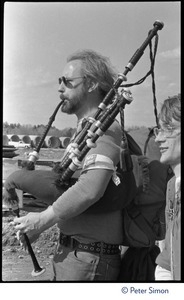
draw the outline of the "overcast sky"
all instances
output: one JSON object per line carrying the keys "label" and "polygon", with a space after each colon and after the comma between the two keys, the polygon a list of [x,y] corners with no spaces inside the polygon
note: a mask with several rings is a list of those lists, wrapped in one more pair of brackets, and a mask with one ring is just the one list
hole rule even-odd
{"label": "overcast sky", "polygon": [[[132,56],[145,40],[155,21],[160,19],[164,24],[164,28],[158,32],[159,38],[155,67],[155,73],[156,93],[158,110],[162,101],[169,96],[180,93],[180,26],[181,14],[179,1],[171,1],[167,2],[44,2],[6,2],[4,9],[4,75],[3,98],[3,121],[9,123],[32,124],[47,124],[50,117],[59,101],[58,84],[58,79],[61,75],[68,55],[79,49],[93,49],[110,58],[117,71],[123,73],[128,62]],[[125,126],[155,126],[151,76],[143,84],[131,88],[134,100],[131,104],[125,108]],[[147,47],[143,55],[133,70],[127,74],[127,84],[136,81],[146,74],[150,68],[149,47]],[[53,125],[60,129],[67,127],[76,127],[76,117],[58,112]],[[154,46],[154,38],[151,42]]]}

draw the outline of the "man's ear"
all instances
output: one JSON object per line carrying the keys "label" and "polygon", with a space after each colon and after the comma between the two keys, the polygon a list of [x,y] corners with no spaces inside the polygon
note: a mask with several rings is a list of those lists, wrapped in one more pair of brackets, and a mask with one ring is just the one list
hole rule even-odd
{"label": "man's ear", "polygon": [[98,82],[95,82],[91,80],[88,85],[88,92],[91,92],[98,88],[98,84],[99,86]]}

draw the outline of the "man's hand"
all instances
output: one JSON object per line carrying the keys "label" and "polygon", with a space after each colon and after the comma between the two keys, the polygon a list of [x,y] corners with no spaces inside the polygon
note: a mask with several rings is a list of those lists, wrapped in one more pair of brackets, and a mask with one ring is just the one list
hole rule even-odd
{"label": "man's hand", "polygon": [[26,233],[28,232],[32,234],[38,233],[36,232],[39,230],[40,230],[42,224],[40,216],[42,214],[38,213],[29,213],[25,216],[21,217],[16,217],[14,220],[14,224],[16,229],[21,231],[22,233]]}
{"label": "man's hand", "polygon": [[45,211],[38,213],[29,213],[25,216],[21,217],[16,217],[12,223],[18,231],[19,232],[17,236],[23,244],[23,246],[25,245],[25,241],[23,233],[26,233],[30,239],[30,243],[36,240],[43,231],[44,231],[55,224],[59,221],[59,219],[55,214],[51,205]]}

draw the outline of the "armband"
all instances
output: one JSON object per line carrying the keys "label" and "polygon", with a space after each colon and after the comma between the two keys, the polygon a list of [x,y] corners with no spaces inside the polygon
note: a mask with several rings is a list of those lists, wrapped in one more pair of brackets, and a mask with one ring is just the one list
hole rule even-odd
{"label": "armband", "polygon": [[86,157],[84,163],[81,173],[87,170],[98,169],[105,169],[114,171],[115,169],[115,167],[113,161],[108,157],[103,155],[97,154],[93,154]]}

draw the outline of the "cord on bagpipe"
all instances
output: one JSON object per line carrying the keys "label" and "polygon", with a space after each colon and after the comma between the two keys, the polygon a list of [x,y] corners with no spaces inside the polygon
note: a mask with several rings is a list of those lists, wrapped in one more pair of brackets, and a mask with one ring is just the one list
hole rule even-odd
{"label": "cord on bagpipe", "polygon": [[[152,50],[152,40],[149,41],[150,53],[150,57],[151,65],[150,69],[146,74],[145,76],[144,76],[136,82],[134,83],[125,84],[121,84],[120,86],[125,88],[132,87],[132,86],[142,84],[149,75],[153,76],[152,77],[152,86],[153,98],[154,112],[156,121],[156,125],[159,126],[158,116],[157,109],[156,91],[155,80],[154,71],[155,61],[158,45],[158,43],[159,37],[157,33],[155,34],[155,38],[154,53]],[[149,33],[151,32],[150,30]]]}
{"label": "cord on bagpipe", "polygon": [[[152,128],[151,128],[147,138],[145,142],[143,152],[143,156],[139,156],[139,163],[141,167],[142,171],[143,189],[145,192],[148,188],[150,178],[149,177],[148,164],[148,160],[146,156],[147,148],[150,138],[154,135],[153,131],[154,127],[159,127],[159,122],[157,110],[156,89],[155,80],[154,69],[155,65],[155,61],[158,45],[158,40],[159,38],[157,33],[155,36],[154,52],[152,49],[152,41],[151,39],[149,43],[150,53],[150,57],[151,65],[150,69],[145,76],[141,78],[141,79],[134,83],[126,84],[122,84],[121,87],[129,87],[143,83],[148,76],[151,75],[152,79],[152,86],[153,100],[154,112],[156,124],[157,125]],[[121,146],[121,152],[123,152],[123,155],[121,155],[121,159],[123,159],[125,164],[125,157],[126,159],[126,164],[131,167],[132,163],[131,156],[128,149],[128,145],[125,132],[124,129],[124,110],[120,110],[121,130],[122,128],[123,136]],[[123,169],[123,164],[121,164],[121,165]]]}
{"label": "cord on bagpipe", "polygon": [[154,111],[156,123],[156,126],[155,126],[151,129],[145,142],[144,149],[144,155],[146,155],[147,149],[148,144],[150,139],[154,134],[153,131],[154,127],[160,127],[159,122],[157,108],[156,92],[155,77],[154,73],[155,59],[157,50],[158,42],[158,33],[155,37],[154,54],[152,51],[152,44],[151,40],[149,45],[150,47],[150,54],[151,66],[150,73],[152,77],[152,83],[153,101]]}
{"label": "cord on bagpipe", "polygon": [[127,137],[125,131],[124,114],[124,110],[121,106],[119,110],[120,114],[120,121],[122,134],[122,138],[120,148],[120,167],[123,172],[126,172],[127,170],[131,170],[133,169],[133,165],[129,149]]}
{"label": "cord on bagpipe", "polygon": [[[84,127],[72,144],[70,144],[62,160],[52,174],[54,181],[51,186],[64,187],[76,171],[80,166],[87,153],[96,145],[96,141],[105,133],[114,121],[119,112],[124,116],[124,109],[126,104],[130,104],[133,99],[130,92],[123,88],[120,94],[117,90],[121,87],[127,87],[130,85],[122,85],[122,82],[127,80],[126,76],[128,72],[132,70],[143,54],[145,49],[155,35],[157,35],[157,31],[163,29],[163,23],[157,20],[154,24],[154,28],[150,31],[147,38],[138,50],[134,54],[130,60],[123,73],[118,75],[118,77],[100,105],[98,107],[97,111],[93,117],[88,118]],[[33,170],[42,144],[49,129],[55,117],[55,115],[64,100],[62,100],[59,104],[50,120],[39,145],[30,156],[28,162],[23,164],[25,170]],[[126,146],[125,150],[128,151],[127,144],[126,135],[124,135],[122,140]],[[152,66],[152,71],[154,65],[155,55],[154,56]],[[27,244],[30,244],[28,238],[26,238]],[[10,199],[12,195],[8,195],[7,198]],[[12,183],[16,186],[16,180]],[[123,122],[123,133],[124,131],[124,120]],[[34,260],[32,256],[31,257],[34,265]],[[7,190],[5,194],[9,194]],[[33,255],[35,259],[34,253]]]}
{"label": "cord on bagpipe", "polygon": [[151,129],[145,142],[143,154],[144,153],[145,156],[146,154],[148,143],[150,139],[153,135],[153,131],[154,127],[160,127],[158,117],[157,106],[156,93],[155,76],[154,71],[156,54],[157,52],[159,36],[156,32],[155,37],[154,52],[152,49],[152,41],[151,39],[149,43],[150,53],[150,57],[151,65],[150,69],[146,74],[146,75],[141,78],[141,79],[134,83],[126,84],[122,84],[121,87],[127,87],[125,88],[131,87],[135,85],[138,85],[143,83],[147,77],[151,75],[152,79],[152,84],[153,102],[154,112],[156,124],[156,126],[155,126]]}

